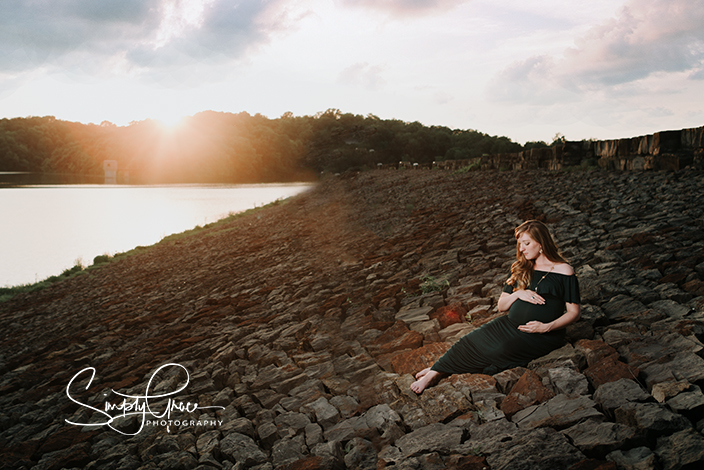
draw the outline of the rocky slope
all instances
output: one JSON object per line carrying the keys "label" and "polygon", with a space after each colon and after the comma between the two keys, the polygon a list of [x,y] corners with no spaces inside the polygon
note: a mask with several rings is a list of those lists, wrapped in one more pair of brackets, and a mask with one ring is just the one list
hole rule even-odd
{"label": "rocky slope", "polygon": [[[611,173],[607,172],[484,171],[473,173],[398,170],[327,177],[315,190],[281,204],[186,238],[156,246],[35,293],[18,296],[0,305],[0,440],[2,468],[179,469],[377,469],[595,469],[701,468],[704,457],[704,352],[704,173],[696,171]],[[522,368],[496,374],[452,376],[417,397],[409,388],[413,373],[433,363],[458,337],[497,315],[495,304],[515,253],[514,227],[530,217],[547,221],[578,274],[582,290],[583,319],[568,330],[569,345]]]}

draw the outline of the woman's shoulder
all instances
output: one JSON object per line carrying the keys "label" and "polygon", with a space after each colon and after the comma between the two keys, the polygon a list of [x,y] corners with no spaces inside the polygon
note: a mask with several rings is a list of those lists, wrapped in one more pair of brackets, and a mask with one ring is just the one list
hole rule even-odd
{"label": "woman's shoulder", "polygon": [[574,274],[574,269],[569,264],[565,263],[559,263],[554,266],[553,272],[565,275],[570,276]]}

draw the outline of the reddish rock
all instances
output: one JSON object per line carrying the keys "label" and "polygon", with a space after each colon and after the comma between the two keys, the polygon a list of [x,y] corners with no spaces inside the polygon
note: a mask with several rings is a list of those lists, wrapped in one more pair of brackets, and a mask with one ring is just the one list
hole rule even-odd
{"label": "reddish rock", "polygon": [[383,369],[388,372],[396,372],[396,371],[393,365],[394,361],[398,358],[403,362],[403,358],[408,356],[413,353],[414,350],[406,349],[392,352],[387,354],[383,354],[375,357],[376,363]]}
{"label": "reddish rock", "polygon": [[682,288],[686,291],[696,296],[704,296],[704,281],[698,279],[694,279],[682,285]]}
{"label": "reddish rock", "polygon": [[610,356],[614,356],[618,357],[618,353],[615,348],[612,347],[603,341],[597,340],[590,340],[584,339],[578,341],[575,345],[575,349],[581,350],[585,355],[588,365],[591,366],[605,358]]}
{"label": "reddish rock", "polygon": [[467,310],[459,303],[454,303],[454,304],[442,307],[438,309],[430,315],[431,320],[433,318],[437,319],[440,324],[441,330],[453,324],[466,322],[466,318]]}
{"label": "reddish rock", "polygon": [[432,366],[449,348],[452,344],[443,342],[437,343],[430,343],[415,349],[407,353],[403,353],[395,355],[391,358],[391,362],[394,372],[401,375],[406,374],[414,374],[421,370]]}
{"label": "reddish rock", "polygon": [[680,284],[684,282],[688,274],[679,272],[680,273],[674,273],[664,276],[657,281],[661,284],[667,283],[671,283]]}
{"label": "reddish rock", "polygon": [[394,297],[401,292],[404,287],[404,284],[394,284],[387,287],[377,294],[372,298],[372,302],[375,306],[379,306],[379,303],[387,298]]}
{"label": "reddish rock", "polygon": [[604,384],[622,379],[622,378],[631,379],[638,378],[639,370],[624,363],[618,360],[616,356],[612,355],[604,358],[584,370],[585,375],[595,389]]}
{"label": "reddish rock", "polygon": [[548,401],[555,396],[553,392],[544,386],[540,378],[534,371],[527,370],[514,386],[511,391],[501,403],[501,411],[509,418],[519,411],[530,406]]}
{"label": "reddish rock", "polygon": [[423,335],[417,332],[409,330],[403,321],[397,321],[393,326],[389,328],[372,343],[368,347],[369,352],[374,356],[378,356],[405,349],[415,349],[421,346],[423,342]]}
{"label": "reddish rock", "polygon": [[325,301],[321,309],[325,311],[332,308],[338,308],[342,306],[346,302],[348,298],[345,294],[339,294],[338,295],[331,297]]}
{"label": "reddish rock", "polygon": [[517,368],[508,369],[494,375],[493,377],[496,381],[499,392],[506,394],[510,393],[510,392],[513,387],[523,375],[527,369],[523,367],[515,367]]}

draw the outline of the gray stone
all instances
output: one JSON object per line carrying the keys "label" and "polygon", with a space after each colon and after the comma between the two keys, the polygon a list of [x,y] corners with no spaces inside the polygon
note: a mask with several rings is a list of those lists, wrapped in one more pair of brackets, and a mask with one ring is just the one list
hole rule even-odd
{"label": "gray stone", "polygon": [[272,383],[271,388],[277,392],[285,395],[291,392],[298,387],[310,384],[312,386],[319,382],[314,379],[310,379],[309,376],[304,373],[300,373],[300,374],[287,379],[281,382]]}
{"label": "gray stone", "polygon": [[676,283],[663,283],[655,287],[655,291],[659,294],[662,299],[668,301],[677,303],[684,304],[690,301],[693,297],[693,295],[681,290]]}
{"label": "gray stone", "polygon": [[252,422],[248,419],[244,417],[240,417],[232,420],[228,420],[223,423],[219,428],[222,433],[226,434],[233,431],[253,437],[255,436],[254,426]]}
{"label": "gray stone", "polygon": [[691,385],[686,391],[678,394],[665,402],[673,411],[684,414],[688,414],[688,412],[701,411],[704,407],[704,394],[699,387],[695,385]]}
{"label": "gray stone", "polygon": [[651,439],[668,434],[691,428],[691,423],[683,416],[672,412],[663,405],[656,403],[628,403],[615,410],[614,414],[616,422],[624,424],[638,429],[645,434],[646,438]]}
{"label": "gray stone", "polygon": [[609,320],[614,323],[631,320],[647,310],[647,307],[642,303],[626,295],[617,295],[601,307]]}
{"label": "gray stone", "polygon": [[668,436],[658,438],[655,452],[659,459],[662,466],[662,470],[677,470],[683,468],[700,468],[704,467],[704,437],[692,429],[687,429]]}
{"label": "gray stone", "polygon": [[336,395],[329,399],[329,401],[332,405],[336,407],[339,412],[341,417],[345,419],[353,415],[357,410],[359,406],[359,402],[352,397],[346,396]]}
{"label": "gray stone", "polygon": [[225,456],[236,463],[240,463],[247,467],[263,463],[267,460],[267,456],[256,444],[253,439],[245,435],[233,432],[225,436],[220,442],[220,452]]}
{"label": "gray stone", "polygon": [[191,454],[184,451],[179,452],[167,455],[164,459],[160,461],[160,467],[162,468],[178,470],[185,470],[195,468],[198,464],[198,460]]}
{"label": "gray stone", "polygon": [[401,437],[395,441],[395,446],[399,448],[404,456],[408,456],[421,453],[436,452],[447,454],[454,448],[460,444],[464,430],[460,428],[439,423],[435,423],[416,430]]}
{"label": "gray stone", "polygon": [[437,331],[441,330],[439,321],[436,319],[432,319],[427,321],[421,321],[410,324],[410,329],[419,333],[423,335],[425,342],[440,342],[440,337]]}
{"label": "gray stone", "polygon": [[324,431],[325,441],[338,441],[343,442],[351,439],[357,435],[360,430],[368,429],[366,419],[362,417],[352,417],[341,421],[332,427]]}
{"label": "gray stone", "polygon": [[292,434],[298,434],[304,430],[307,425],[312,423],[306,414],[295,412],[283,412],[275,418],[275,423],[279,428],[279,435],[282,437],[287,437]]}
{"label": "gray stone", "polygon": [[648,401],[652,396],[642,389],[638,383],[633,380],[627,379],[622,379],[601,385],[595,392],[593,397],[596,403],[598,403],[606,414],[612,417],[614,410],[630,402],[639,402]]}
{"label": "gray stone", "polygon": [[587,377],[571,368],[563,367],[548,369],[548,376],[556,394],[563,394],[569,397],[574,397],[588,394],[589,390],[589,385]]}
{"label": "gray stone", "polygon": [[576,349],[570,344],[566,344],[566,345],[546,355],[531,361],[528,365],[528,369],[534,370],[542,368],[548,369],[554,367],[570,362],[574,364],[576,368],[582,370],[587,366],[586,357],[583,351]]}
{"label": "gray stone", "polygon": [[401,422],[401,417],[395,411],[385,404],[381,404],[370,408],[364,415],[365,420],[368,427],[376,429],[383,435],[387,435],[387,433],[394,432],[399,428],[398,426]]}
{"label": "gray stone", "polygon": [[562,428],[570,426],[586,418],[595,417],[599,418],[604,416],[595,409],[596,402],[585,396],[581,396],[576,398],[570,398],[565,395],[560,394],[544,403],[526,408],[518,412],[512,417],[512,421],[522,428],[530,428],[550,426],[551,427]]}
{"label": "gray stone", "polygon": [[347,453],[344,458],[344,462],[347,467],[362,470],[377,470],[377,458],[376,451],[370,441],[358,437],[354,437],[347,445],[345,449]]}
{"label": "gray stone", "polygon": [[529,470],[566,469],[578,462],[585,459],[585,455],[569,442],[564,435],[550,428],[541,428],[530,430],[522,430],[512,435],[506,435],[500,438],[492,439],[485,439],[478,443],[471,438],[464,444],[460,453],[467,454],[480,452],[486,456],[487,463],[492,470],[505,470],[514,469]]}
{"label": "gray stone", "polygon": [[607,454],[606,459],[617,464],[619,469],[628,470],[653,470],[658,468],[657,457],[648,447],[638,447],[627,451],[617,450]]}
{"label": "gray stone", "polygon": [[[631,329],[619,329],[616,325],[612,325],[612,327],[605,331],[602,336],[603,340],[610,346],[617,349],[630,343],[641,341],[643,339],[643,335],[635,328]],[[628,322],[628,326],[635,326],[635,324]]]}
{"label": "gray stone", "polygon": [[311,448],[319,443],[323,442],[323,430],[319,424],[315,423],[310,423],[304,428],[306,441],[305,443],[308,448]]}
{"label": "gray stone", "polygon": [[586,455],[591,458],[604,458],[606,454],[610,452],[626,445],[637,438],[637,430],[624,424],[609,422],[603,422],[593,419],[589,419],[584,422],[575,425],[561,432],[569,437],[572,443]]}
{"label": "gray stone", "polygon": [[314,416],[317,423],[325,429],[327,429],[340,421],[340,415],[337,409],[332,405],[328,401],[325,397],[321,397],[316,400],[302,407],[300,411],[305,412],[310,411]]}
{"label": "gray stone", "polygon": [[433,422],[441,422],[453,416],[471,410],[471,404],[464,393],[458,390],[451,384],[447,382],[441,382],[439,385],[426,389],[423,393],[421,398],[412,397],[415,400],[404,403],[399,413],[403,418],[404,423],[413,430],[419,429]]}
{"label": "gray stone", "polygon": [[395,320],[401,320],[408,324],[409,323],[419,322],[426,321],[430,320],[429,314],[435,309],[431,306],[422,307],[409,309],[401,309],[395,316]]}
{"label": "gray stone", "polygon": [[704,379],[704,359],[694,353],[684,352],[675,355],[670,361],[662,362],[662,359],[647,363],[640,366],[641,371],[645,377],[647,385],[651,386],[657,383],[668,381],[678,381],[684,379],[691,383],[695,383]]}
{"label": "gray stone", "polygon": [[283,438],[274,444],[271,451],[271,458],[273,466],[276,467],[294,462],[304,458],[303,447],[299,439],[293,438]]}
{"label": "gray stone", "polygon": [[506,417],[503,411],[499,407],[499,405],[496,400],[492,399],[484,399],[486,400],[476,401],[474,403],[477,413],[483,421],[489,422],[503,419]]}
{"label": "gray stone", "polygon": [[196,447],[198,454],[202,456],[204,454],[208,453],[212,453],[215,448],[216,450],[219,446],[220,430],[212,430],[211,431],[207,431],[199,436],[196,442]]}
{"label": "gray stone", "polygon": [[595,305],[589,304],[585,304],[581,306],[580,315],[581,319],[586,321],[594,326],[606,324],[607,322],[606,316],[601,308]]}
{"label": "gray stone", "polygon": [[266,422],[257,427],[256,432],[260,442],[261,442],[263,447],[269,450],[273,445],[279,438],[277,426],[272,422]]}
{"label": "gray stone", "polygon": [[213,400],[212,403],[213,406],[221,406],[226,407],[231,404],[234,398],[234,392],[231,388],[227,387],[219,392]]}

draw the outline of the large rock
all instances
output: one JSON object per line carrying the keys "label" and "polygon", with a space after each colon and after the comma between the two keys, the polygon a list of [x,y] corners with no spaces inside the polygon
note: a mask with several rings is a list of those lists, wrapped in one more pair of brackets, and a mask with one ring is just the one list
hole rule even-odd
{"label": "large rock", "polygon": [[569,437],[570,441],[586,455],[592,458],[603,459],[609,452],[625,446],[637,441],[638,434],[636,429],[623,424],[608,422],[593,419],[589,419],[562,431],[565,435]]}
{"label": "large rock", "polygon": [[522,469],[528,470],[565,469],[585,459],[585,455],[570,443],[564,435],[550,428],[516,431],[512,433],[496,433],[496,427],[492,427],[492,436],[481,435],[480,439],[475,439],[473,433],[470,439],[458,448],[458,454],[480,453],[485,456],[490,469],[495,470]]}
{"label": "large rock", "polygon": [[501,411],[509,418],[518,412],[530,406],[546,402],[555,396],[554,392],[544,386],[539,376],[533,371],[527,370],[516,383],[501,404]]}
{"label": "large rock", "polygon": [[590,417],[599,418],[603,416],[595,407],[596,403],[586,396],[582,396],[575,398],[570,398],[561,394],[542,404],[532,406],[520,411],[513,416],[512,421],[516,423],[519,427],[526,428],[544,427],[548,426],[560,429],[570,426],[580,421]]}
{"label": "large rock", "polygon": [[672,434],[679,431],[689,429],[693,426],[686,418],[681,415],[674,413],[661,404],[653,403],[628,403],[615,410],[614,413],[616,422],[639,429],[649,440],[665,435]]}
{"label": "large rock", "polygon": [[651,399],[651,395],[646,392],[635,380],[625,378],[615,381],[606,383],[600,386],[595,392],[593,398],[606,414],[612,417],[615,410],[628,403],[633,402],[643,402]]}
{"label": "large rock", "polygon": [[655,452],[659,459],[663,470],[674,470],[684,468],[689,468],[704,467],[704,437],[692,429],[687,429],[668,436],[658,438]]}
{"label": "large rock", "polygon": [[464,431],[460,428],[439,423],[435,423],[420,428],[396,440],[395,446],[399,448],[404,456],[433,452],[439,452],[445,454],[449,454],[451,450],[458,446],[461,442]]}
{"label": "large rock", "polygon": [[638,377],[639,371],[638,369],[622,362],[614,355],[610,355],[596,362],[584,370],[584,374],[595,389],[607,383],[617,381],[623,379],[634,379]]}
{"label": "large rock", "polygon": [[234,432],[229,434],[220,440],[219,450],[225,456],[232,461],[248,467],[263,463],[267,460],[267,456],[256,444],[253,439],[248,436]]}

